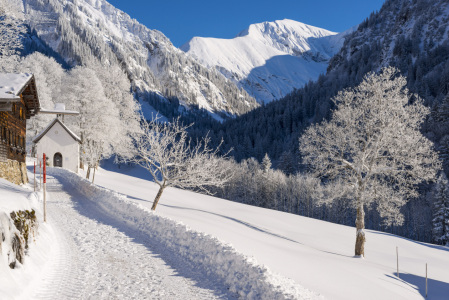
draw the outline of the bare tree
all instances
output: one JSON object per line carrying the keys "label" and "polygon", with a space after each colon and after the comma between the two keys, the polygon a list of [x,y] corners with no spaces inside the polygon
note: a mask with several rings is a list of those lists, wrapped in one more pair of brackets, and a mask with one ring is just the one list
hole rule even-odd
{"label": "bare tree", "polygon": [[157,117],[149,122],[143,121],[142,126],[142,133],[135,138],[136,147],[134,157],[131,161],[140,165],[148,170],[151,174],[154,180],[160,187],[153,203],[152,210],[155,210],[162,194],[165,188],[171,186],[182,188],[196,188],[208,194],[212,194],[211,187],[221,187],[233,177],[232,164],[227,163],[227,157],[218,157],[218,148],[212,150],[209,146],[209,138],[205,137],[202,141],[198,141],[194,147],[188,137],[187,130],[188,126],[182,125],[179,118],[170,123],[165,123],[159,122]]}
{"label": "bare tree", "polygon": [[319,177],[325,178],[324,182],[331,183],[338,181],[344,183],[344,191],[336,192],[336,196],[345,192],[353,196],[353,204],[357,210],[355,256],[364,256],[365,235],[364,230],[364,208],[375,201],[378,210],[386,223],[400,225],[404,219],[399,210],[407,200],[417,196],[416,187],[420,182],[433,179],[439,167],[438,157],[431,142],[420,133],[419,129],[429,111],[417,97],[409,95],[404,77],[400,76],[395,68],[390,67],[383,69],[379,75],[370,72],[358,87],[340,92],[333,100],[336,106],[331,119],[310,127],[300,139],[300,148],[305,160]]}

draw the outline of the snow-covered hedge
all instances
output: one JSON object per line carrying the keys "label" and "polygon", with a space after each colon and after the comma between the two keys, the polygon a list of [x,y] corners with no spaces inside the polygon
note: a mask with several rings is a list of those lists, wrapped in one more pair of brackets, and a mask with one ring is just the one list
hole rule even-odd
{"label": "snow-covered hedge", "polygon": [[108,214],[145,234],[152,240],[199,269],[205,274],[212,276],[223,282],[228,288],[240,298],[249,299],[306,299],[317,298],[317,295],[297,284],[292,280],[273,273],[266,267],[258,264],[255,260],[237,252],[231,245],[226,244],[214,237],[191,229],[181,223],[160,215],[140,205],[113,191],[93,185],[87,180],[72,172],[62,169],[49,168],[48,173],[58,178],[62,184],[67,185],[77,190],[100,207]]}

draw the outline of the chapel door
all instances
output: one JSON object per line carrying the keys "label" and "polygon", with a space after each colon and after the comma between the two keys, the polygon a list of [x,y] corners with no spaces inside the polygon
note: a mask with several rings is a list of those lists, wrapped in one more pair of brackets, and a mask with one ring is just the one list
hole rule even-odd
{"label": "chapel door", "polygon": [[62,167],[62,154],[60,153],[56,153],[54,156],[54,161],[53,166],[56,167]]}

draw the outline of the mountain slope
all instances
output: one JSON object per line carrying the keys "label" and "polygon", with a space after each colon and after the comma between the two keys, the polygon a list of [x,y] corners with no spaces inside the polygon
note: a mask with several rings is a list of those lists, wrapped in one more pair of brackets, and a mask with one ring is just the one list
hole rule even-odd
{"label": "mountain slope", "polygon": [[[379,12],[374,13],[361,24],[355,32],[348,36],[341,51],[331,60],[327,74],[320,76],[316,82],[306,84],[304,88],[294,91],[282,99],[270,103],[238,118],[211,128],[198,128],[196,134],[200,136],[207,132],[212,136],[214,143],[218,145],[223,137],[224,151],[233,149],[232,155],[239,161],[253,157],[261,161],[267,152],[274,166],[290,173],[292,165],[297,173],[306,167],[291,159],[286,160],[294,163],[285,164],[283,158],[295,157],[297,161],[301,162],[299,138],[304,130],[309,126],[330,117],[333,106],[332,98],[343,89],[356,86],[367,72],[377,71],[383,66],[392,65],[398,67],[408,79],[408,89],[423,98],[425,103],[431,110],[430,115],[422,127],[422,133],[434,143],[442,161],[445,172],[449,175],[449,97],[448,93],[449,71],[449,0],[432,1],[426,0],[388,0]],[[433,204],[432,185],[420,186],[420,196],[409,201],[401,210],[405,217],[404,225],[397,227],[383,227],[382,230],[391,231],[403,236],[425,242],[433,242],[432,226]],[[367,215],[367,228],[373,228],[379,224],[375,208],[370,207]],[[324,210],[323,215],[332,220],[331,211]],[[348,225],[353,225],[352,219],[338,221]]]}
{"label": "mountain slope", "polygon": [[224,131],[225,143],[236,150],[238,159],[252,157],[261,158],[255,150],[257,144],[275,160],[279,158],[284,151],[298,152],[298,137],[309,124],[320,121],[324,118],[329,117],[332,106],[331,98],[340,90],[357,85],[366,73],[371,71],[378,72],[381,67],[391,65],[398,67],[403,75],[408,76],[408,86],[411,92],[418,93],[432,109],[432,122],[438,120],[438,126],[427,123],[423,129],[431,139],[438,143],[449,131],[444,112],[443,99],[448,95],[449,64],[449,0],[432,1],[424,0],[391,0],[386,2],[380,11],[372,15],[359,25],[358,29],[347,36],[342,50],[331,59],[327,74],[319,77],[317,82],[307,84],[304,88],[294,91],[279,101],[273,102],[238,119],[229,121],[215,131]]}
{"label": "mountain slope", "polygon": [[246,112],[258,106],[254,99],[241,90],[219,73],[213,70],[209,70],[187,56],[173,45],[161,32],[149,29],[103,0],[23,0],[23,6],[26,23],[35,34],[61,56],[70,66],[81,65],[89,65],[95,62],[99,62],[106,67],[111,64],[120,66],[126,71],[134,89],[143,99],[152,94],[159,95],[163,98],[174,98],[182,105],[188,109],[195,107],[205,109],[218,117],[218,114],[225,116],[236,115]]}
{"label": "mountain slope", "polygon": [[329,59],[342,47],[346,33],[339,34],[291,20],[286,19],[278,21],[254,24],[240,33],[233,39],[204,38],[195,37],[180,48],[187,53],[209,67],[213,67],[245,89],[249,94],[253,96],[260,102],[268,102],[282,97],[294,89],[301,87],[308,81],[317,79],[320,74],[325,72]]}

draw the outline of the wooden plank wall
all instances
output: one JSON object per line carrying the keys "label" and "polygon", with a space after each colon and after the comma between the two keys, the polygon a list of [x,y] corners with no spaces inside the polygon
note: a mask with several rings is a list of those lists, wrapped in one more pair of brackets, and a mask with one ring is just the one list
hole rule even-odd
{"label": "wooden plank wall", "polygon": [[3,162],[7,160],[9,147],[7,146],[6,131],[7,126],[8,112],[0,112],[0,162]]}
{"label": "wooden plank wall", "polygon": [[25,162],[26,153],[25,150],[26,126],[26,117],[27,113],[25,103],[21,95],[21,101],[14,103],[12,111],[8,112],[0,112],[0,132],[1,136],[0,149],[0,161],[6,161],[6,159],[15,160],[21,162]]}

